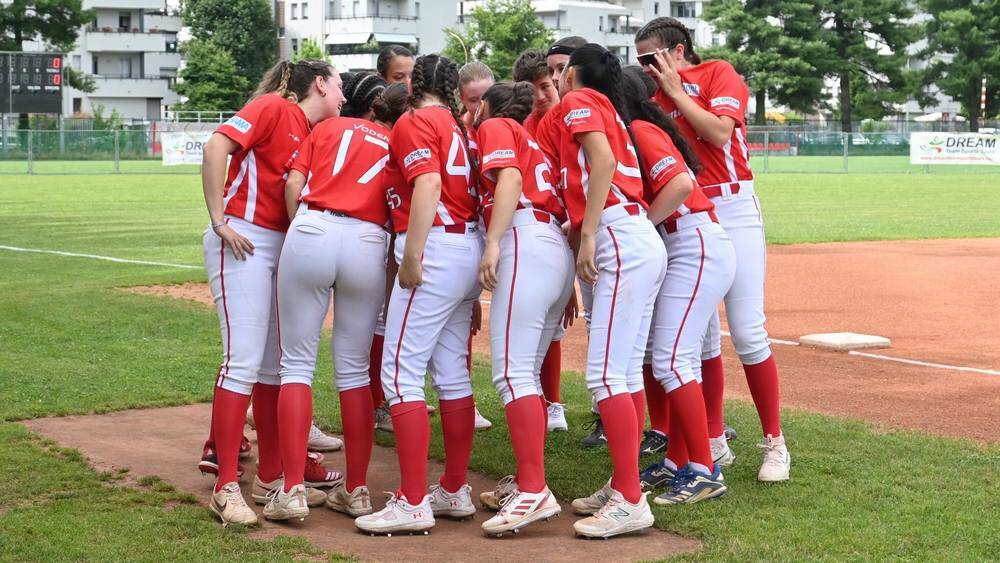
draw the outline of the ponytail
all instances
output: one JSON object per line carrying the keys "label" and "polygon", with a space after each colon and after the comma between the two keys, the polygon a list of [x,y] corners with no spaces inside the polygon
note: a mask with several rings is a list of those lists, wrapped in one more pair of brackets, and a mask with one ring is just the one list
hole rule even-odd
{"label": "ponytail", "polygon": [[304,60],[295,62],[284,60],[277,63],[265,74],[254,93],[253,97],[269,94],[276,94],[297,103],[302,101],[308,97],[314,80],[318,76],[327,78],[333,75],[334,67],[325,61],[313,60]]}
{"label": "ponytail", "polygon": [[702,62],[700,56],[695,52],[691,32],[683,23],[676,19],[668,17],[659,17],[650,21],[635,34],[635,42],[652,39],[660,43],[659,48],[671,49],[677,45],[684,45],[684,57],[689,63],[696,65]]}
{"label": "ponytail", "polygon": [[655,81],[644,72],[640,66],[629,66],[624,69],[624,89],[627,108],[633,120],[640,120],[648,122],[665,131],[681,154],[687,165],[692,171],[697,172],[700,168],[700,164],[693,149],[677,128],[675,122],[664,112],[662,108],[651,99],[657,88]]}

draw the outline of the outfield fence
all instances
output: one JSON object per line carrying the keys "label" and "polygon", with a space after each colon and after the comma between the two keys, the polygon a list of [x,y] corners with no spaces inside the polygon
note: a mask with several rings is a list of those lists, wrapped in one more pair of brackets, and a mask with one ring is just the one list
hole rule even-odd
{"label": "outfield fence", "polygon": [[[0,174],[197,174],[201,170],[199,165],[163,166],[162,159],[164,133],[179,131],[209,131],[218,125],[203,123],[178,123],[166,128],[152,126],[111,130],[1,130],[0,135]],[[746,140],[754,171],[759,174],[784,173],[823,173],[1000,174],[1000,166],[937,165],[931,166],[909,164],[910,139],[906,133],[847,133],[803,130],[795,128],[748,128]]]}

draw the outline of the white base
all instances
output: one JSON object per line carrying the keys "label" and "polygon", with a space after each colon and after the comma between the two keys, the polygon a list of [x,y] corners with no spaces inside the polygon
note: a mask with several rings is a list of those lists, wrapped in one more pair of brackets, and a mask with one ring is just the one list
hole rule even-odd
{"label": "white base", "polygon": [[845,351],[876,348],[887,348],[891,346],[891,340],[885,337],[847,332],[828,333],[805,335],[798,340],[801,345],[817,347],[837,351]]}

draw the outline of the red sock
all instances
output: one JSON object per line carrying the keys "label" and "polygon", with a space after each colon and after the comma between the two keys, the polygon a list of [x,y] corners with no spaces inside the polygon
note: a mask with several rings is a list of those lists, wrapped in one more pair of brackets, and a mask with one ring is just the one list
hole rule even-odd
{"label": "red sock", "polygon": [[723,435],[724,429],[723,402],[725,378],[723,361],[721,355],[702,361],[702,388],[707,415],[709,436],[713,438]]}
{"label": "red sock", "polygon": [[216,387],[213,402],[213,426],[217,458],[219,466],[219,471],[215,489],[217,493],[226,484],[238,481],[239,461],[239,449],[243,436],[243,427],[250,396],[227,390],[221,387]]}
{"label": "red sock", "polygon": [[309,385],[298,383],[281,384],[278,402],[278,428],[283,471],[285,492],[289,491],[292,487],[303,483],[306,458],[308,453],[308,435],[312,420],[312,391]]}
{"label": "red sock", "polygon": [[282,473],[282,465],[278,424],[278,401],[281,387],[277,385],[268,385],[257,383],[254,387],[252,397],[252,405],[258,445],[258,466],[257,475],[264,482],[270,482],[280,477]]}
{"label": "red sock", "polygon": [[780,412],[780,394],[778,373],[773,354],[761,363],[750,365],[743,365],[748,385],[760,419],[764,436],[769,435],[776,437],[781,435]]}
{"label": "red sock", "polygon": [[645,427],[646,413],[646,396],[644,391],[639,391],[630,394],[632,398],[633,405],[636,415],[637,427],[638,431],[637,438],[637,444],[641,444],[643,437],[643,431]]}
{"label": "red sock", "polygon": [[670,421],[669,432],[670,437],[665,457],[675,464],[678,469],[684,467],[690,461],[687,445],[684,434],[682,430],[683,424],[680,418],[680,411],[672,408],[669,411],[669,417]]}
{"label": "red sock", "polygon": [[544,459],[545,430],[542,424],[545,408],[540,397],[536,395],[528,395],[507,403],[505,408],[506,419],[517,464],[517,483],[520,490],[532,493],[541,492],[545,486]]}
{"label": "red sock", "polygon": [[475,405],[474,399],[471,395],[465,398],[439,401],[442,431],[444,441],[445,457],[445,470],[440,480],[441,486],[448,492],[455,492],[467,482],[467,470],[472,448],[475,425],[474,409]]}
{"label": "red sock", "polygon": [[542,364],[540,372],[540,379],[544,397],[544,400],[550,403],[560,403],[561,357],[561,341],[552,341],[547,351]]}
{"label": "red sock", "polygon": [[361,486],[366,485],[366,475],[372,453],[374,429],[374,407],[370,390],[364,387],[360,387],[339,393],[344,436],[346,467],[346,489],[350,492]]}
{"label": "red sock", "polygon": [[419,505],[427,493],[426,473],[430,436],[429,420],[425,401],[400,402],[390,408],[396,442],[396,449],[401,475],[400,489],[407,502],[413,505]]}
{"label": "red sock", "polygon": [[370,351],[370,365],[369,369],[370,387],[370,392],[374,406],[381,406],[385,401],[384,392],[381,381],[381,364],[384,340],[384,335],[374,334]]}
{"label": "red sock", "polygon": [[643,365],[643,371],[644,387],[651,428],[667,436],[669,429],[669,404],[666,393],[662,386],[655,378],[653,374],[651,365]]}
{"label": "red sock", "polygon": [[[671,414],[677,413],[676,418],[679,424],[689,456],[689,461],[705,466],[709,471],[713,471],[713,460],[710,448],[707,427],[704,400],[701,387],[697,382],[690,382],[668,394]],[[678,433],[674,427],[671,436],[671,442]]]}
{"label": "red sock", "polygon": [[636,425],[637,419],[632,398],[627,392],[606,398],[598,403],[601,418],[603,422],[614,469],[612,480],[612,487],[621,493],[628,502],[637,503],[641,496],[638,467],[638,437],[639,431]]}

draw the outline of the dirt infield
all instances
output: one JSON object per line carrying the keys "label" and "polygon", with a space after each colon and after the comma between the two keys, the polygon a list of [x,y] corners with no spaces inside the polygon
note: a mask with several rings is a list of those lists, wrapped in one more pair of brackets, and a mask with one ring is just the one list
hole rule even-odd
{"label": "dirt infield", "polygon": [[[768,328],[773,338],[794,341],[806,333],[852,331],[891,337],[893,347],[879,353],[900,358],[993,370],[1000,370],[1000,307],[996,304],[1000,288],[1000,239],[962,239],[775,246],[769,247],[767,289]],[[1000,377],[904,364],[778,344],[774,348],[781,372],[784,405],[830,414],[858,418],[895,428],[907,428],[987,442],[1000,441],[993,428],[1000,405]],[[586,354],[586,333],[581,319],[567,334],[563,352],[563,369],[583,371]],[[135,292],[211,302],[205,283],[130,289]],[[724,354],[729,378],[729,396],[749,398],[742,371],[727,340]],[[488,355],[488,339],[482,334],[474,340],[474,351]]]}
{"label": "dirt infield", "polygon": [[[315,545],[330,552],[353,555],[365,561],[399,561],[402,553],[407,561],[519,561],[529,554],[540,561],[574,561],[579,559],[579,549],[585,549],[590,557],[604,561],[653,560],[699,549],[698,541],[655,530],[605,541],[590,541],[573,537],[571,525],[576,519],[565,504],[562,515],[547,523],[538,523],[515,537],[487,538],[482,535],[479,525],[492,514],[480,511],[471,523],[439,519],[430,537],[416,536],[371,537],[357,532],[350,518],[322,507],[314,508],[304,522],[280,523],[265,522],[256,536],[268,539],[284,532],[302,535]],[[170,408],[123,411],[104,415],[61,417],[23,421],[28,428],[55,440],[63,446],[79,448],[97,469],[106,470],[128,467],[133,477],[156,475],[185,491],[207,499],[215,480],[200,475],[195,467],[210,419],[210,405],[201,404]],[[378,492],[393,489],[399,481],[395,452],[390,448],[375,446],[369,473],[369,482],[377,508],[385,504]],[[481,475],[470,474],[470,483],[476,493],[493,488],[496,482]],[[121,432],[121,428],[143,428],[143,448],[137,448],[131,437]],[[343,452],[326,454],[325,466],[341,468],[345,466]],[[245,493],[253,479],[255,463],[244,462],[245,474],[242,480]],[[431,461],[428,474],[436,478],[443,470],[443,464]]]}

